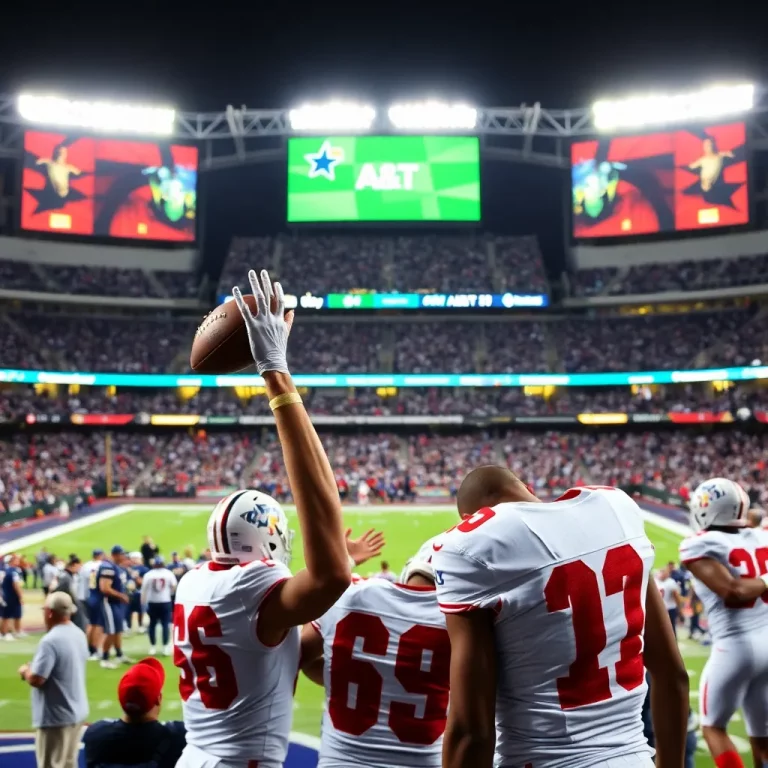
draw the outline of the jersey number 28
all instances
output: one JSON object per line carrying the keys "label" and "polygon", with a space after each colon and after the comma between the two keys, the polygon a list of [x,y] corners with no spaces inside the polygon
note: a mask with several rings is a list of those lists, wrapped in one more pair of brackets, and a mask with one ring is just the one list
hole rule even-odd
{"label": "jersey number 28", "polygon": [[[569,669],[569,675],[557,679],[557,688],[561,708],[565,710],[589,705],[611,698],[609,669],[599,665],[599,656],[608,644],[598,574],[582,560],[560,564],[554,568],[543,592],[549,613],[571,608],[576,656]],[[616,683],[629,692],[643,684],[644,670],[642,651],[642,634],[645,616],[642,591],[643,561],[635,549],[628,544],[608,550],[602,570],[605,596],[623,593],[624,611],[628,630],[620,645],[620,657],[615,666]]]}
{"label": "jersey number 28", "polygon": [[[389,705],[388,726],[401,743],[431,745],[444,733],[449,696],[450,643],[446,629],[415,625],[401,635],[395,661],[395,678],[406,692],[424,695],[423,717],[417,717],[415,704],[393,701]],[[383,689],[383,679],[373,662],[355,658],[353,651],[357,638],[362,639],[362,653],[386,657],[390,634],[380,617],[353,611],[338,623],[335,632],[330,669],[330,691],[328,712],[335,729],[358,737],[378,723]],[[354,705],[350,706],[349,697],[351,683],[357,688]],[[424,670],[425,651],[431,655],[430,669]]]}

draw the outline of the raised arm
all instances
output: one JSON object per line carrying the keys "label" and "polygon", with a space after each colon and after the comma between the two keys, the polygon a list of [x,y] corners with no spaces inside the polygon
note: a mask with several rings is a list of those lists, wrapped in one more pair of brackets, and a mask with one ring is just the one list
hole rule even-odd
{"label": "raised arm", "polygon": [[275,419],[291,490],[296,506],[302,536],[306,568],[277,586],[260,607],[260,639],[267,644],[277,643],[288,628],[310,622],[325,613],[349,585],[351,577],[338,491],[329,461],[289,373],[286,358],[287,341],[293,319],[293,311],[286,313],[283,290],[278,282],[273,286],[266,271],[261,271],[261,282],[252,269],[248,278],[258,306],[254,315],[246,304],[238,288],[233,289],[234,298],[245,320],[252,353],[259,373],[263,376]]}
{"label": "raised arm", "polygon": [[768,590],[768,574],[758,578],[736,578],[723,564],[712,558],[700,558],[687,563],[688,570],[698,579],[724,600],[727,606],[742,605],[747,604],[759,597]]}
{"label": "raised arm", "polygon": [[646,618],[644,644],[644,660],[651,677],[651,712],[656,744],[656,768],[680,768],[684,760],[689,708],[689,686],[688,675],[677,645],[670,619],[660,594],[651,578],[646,595]]}

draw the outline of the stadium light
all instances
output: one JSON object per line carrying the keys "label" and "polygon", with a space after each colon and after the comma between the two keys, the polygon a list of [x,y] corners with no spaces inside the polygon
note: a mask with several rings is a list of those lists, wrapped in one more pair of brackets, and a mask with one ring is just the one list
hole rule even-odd
{"label": "stadium light", "polygon": [[594,103],[592,108],[594,125],[600,131],[611,131],[624,128],[638,128],[697,120],[711,120],[724,116],[749,111],[754,105],[754,85],[745,83],[736,85],[716,85],[692,92],[677,94],[653,94],[614,100],[601,100]]}
{"label": "stadium light", "polygon": [[431,100],[423,102],[397,103],[389,107],[388,112],[389,120],[396,129],[405,131],[440,130],[471,130],[475,128],[477,123],[477,110],[467,105],[458,103],[452,104]]}
{"label": "stadium light", "polygon": [[22,118],[34,123],[108,132],[167,136],[172,134],[175,120],[175,110],[171,108],[136,105],[105,101],[97,101],[93,102],[68,99],[60,96],[23,93],[17,99],[18,111]]}
{"label": "stadium light", "polygon": [[289,111],[289,121],[292,129],[296,131],[316,131],[320,132],[331,131],[349,132],[370,130],[376,115],[376,110],[371,106],[342,101],[332,101],[325,104],[308,104]]}

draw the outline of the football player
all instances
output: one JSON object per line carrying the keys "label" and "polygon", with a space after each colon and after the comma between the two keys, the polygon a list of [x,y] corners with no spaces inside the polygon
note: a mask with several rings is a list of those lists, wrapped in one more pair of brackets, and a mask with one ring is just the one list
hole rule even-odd
{"label": "football player", "polygon": [[450,644],[443,616],[437,604],[433,569],[428,561],[432,554],[431,545],[407,563],[397,583],[375,578],[354,583],[329,612],[302,630],[302,668],[309,678],[325,688],[325,706],[318,768],[352,768],[356,766],[389,766],[393,768],[441,766],[442,743],[449,697]]}
{"label": "football player", "polygon": [[636,503],[619,489],[596,487],[573,488],[552,503],[543,503],[507,468],[484,466],[467,474],[456,497],[462,522],[432,543],[438,598],[451,640],[451,702],[443,749],[444,768],[488,768],[495,759],[500,767],[579,768],[586,766],[653,766],[640,715],[647,688],[643,662],[652,677],[651,695],[658,768],[679,768],[683,762],[688,720],[688,679],[661,596],[650,575],[655,552],[644,531],[643,517]]}
{"label": "football player", "polygon": [[149,626],[148,631],[150,643],[149,656],[156,655],[156,643],[157,625],[161,624],[163,648],[163,654],[169,656],[171,652],[170,637],[170,627],[172,616],[172,600],[178,583],[175,576],[165,565],[164,559],[159,555],[154,558],[152,569],[147,572],[143,578],[140,597],[142,605],[146,607],[149,618]]}
{"label": "football player", "polygon": [[726,729],[737,708],[742,707],[747,731],[751,744],[756,768],[768,762],[768,608],[768,531],[747,527],[748,495],[734,480],[714,478],[703,482],[692,494],[690,502],[692,525],[699,531],[680,544],[681,559],[692,574],[696,594],[700,597],[707,615],[713,644],[711,653],[700,679],[699,704],[703,735],[718,768],[741,768],[743,763]]}
{"label": "football player", "polygon": [[124,656],[122,650],[122,637],[126,607],[130,599],[126,591],[126,580],[124,566],[127,560],[126,552],[121,546],[115,545],[110,552],[112,560],[103,559],[99,564],[95,574],[95,587],[91,589],[92,603],[94,610],[90,621],[101,629],[103,639],[101,647],[102,657],[101,668],[116,669],[118,664],[109,660],[109,652],[113,647],[118,661],[129,664],[133,662],[129,658]]}
{"label": "football player", "polygon": [[250,270],[249,279],[257,310],[251,312],[237,287],[233,291],[235,302],[243,317],[257,371],[263,377],[274,416],[301,530],[306,567],[293,576],[289,569],[292,535],[284,512],[273,498],[252,490],[239,490],[219,502],[208,519],[207,534],[212,560],[187,573],[178,585],[174,614],[174,663],[180,670],[180,691],[188,742],[177,768],[204,768],[221,764],[256,765],[260,768],[281,768],[285,760],[292,717],[293,691],[299,664],[300,626],[322,616],[349,587],[351,575],[338,492],[328,459],[289,373],[285,352],[294,312],[286,312],[284,294],[279,282],[273,286],[265,270],[260,279]]}

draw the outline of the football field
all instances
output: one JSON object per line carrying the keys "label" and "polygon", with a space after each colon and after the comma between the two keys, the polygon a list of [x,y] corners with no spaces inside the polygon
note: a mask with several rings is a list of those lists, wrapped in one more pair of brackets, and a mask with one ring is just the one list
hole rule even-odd
{"label": "football field", "polygon": [[[75,551],[85,561],[94,547],[108,549],[117,543],[129,550],[139,549],[143,535],[151,535],[167,558],[171,551],[191,546],[196,556],[205,546],[205,527],[210,507],[201,505],[180,505],[126,506],[103,514],[103,518],[66,532],[49,531],[44,541],[38,537],[19,551],[34,555],[43,545],[62,558]],[[451,507],[392,507],[376,506],[368,508],[347,508],[344,518],[356,537],[372,526],[384,530],[388,544],[382,555],[396,572],[426,539],[456,523],[455,512]],[[30,728],[29,688],[18,679],[16,669],[32,657],[38,638],[32,636],[0,645],[0,731],[24,731]],[[90,720],[121,715],[116,695],[117,683],[123,670],[105,670],[93,662],[88,664],[87,684],[91,708]],[[294,705],[294,731],[311,737],[319,734],[323,696],[320,688],[300,677]],[[656,548],[657,566],[676,559],[680,532],[649,522],[646,528]],[[690,675],[693,707],[697,710],[698,680],[710,649],[681,638],[681,647]],[[163,719],[181,719],[181,707],[177,685],[178,675],[169,658],[161,658],[168,673],[164,692]],[[135,635],[124,639],[124,651],[135,660],[146,655],[148,644],[147,635]],[[27,619],[42,625],[41,594],[31,593],[26,608]],[[749,750],[741,719],[738,714],[732,728],[738,748],[746,758]],[[294,572],[303,566],[301,539],[297,529],[292,566]],[[696,766],[713,766],[701,741]],[[379,560],[361,566],[359,573],[366,575],[378,570]],[[293,510],[288,509],[293,525],[297,528]]]}

